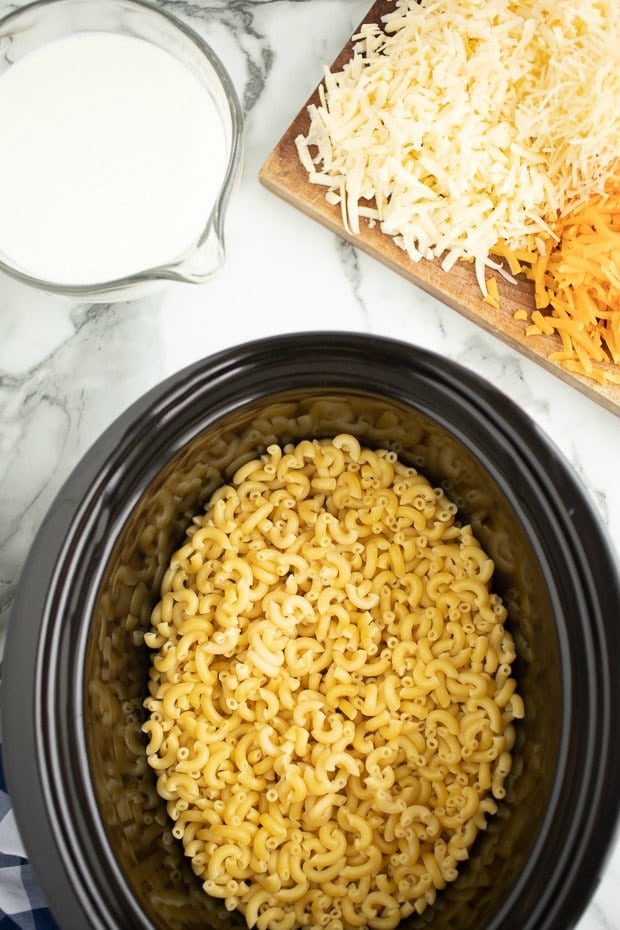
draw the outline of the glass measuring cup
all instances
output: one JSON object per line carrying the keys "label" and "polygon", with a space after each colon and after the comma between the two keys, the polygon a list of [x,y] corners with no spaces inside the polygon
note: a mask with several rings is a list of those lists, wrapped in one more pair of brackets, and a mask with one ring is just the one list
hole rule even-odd
{"label": "glass measuring cup", "polygon": [[[0,19],[0,78],[24,56],[53,41],[81,33],[105,32],[144,40],[171,55],[191,72],[207,90],[217,112],[226,147],[226,160],[218,190],[198,236],[182,253],[169,256],[169,260],[151,267],[138,267],[131,273],[113,279],[73,282],[39,277],[0,250],[0,270],[21,282],[47,293],[66,296],[76,300],[105,301],[127,299],[141,296],[166,281],[199,283],[209,278],[224,262],[224,219],[229,197],[241,170],[243,142],[243,115],[233,84],[220,59],[201,37],[176,17],[145,0],[36,0]],[[0,178],[0,186],[11,183],[11,178]]]}

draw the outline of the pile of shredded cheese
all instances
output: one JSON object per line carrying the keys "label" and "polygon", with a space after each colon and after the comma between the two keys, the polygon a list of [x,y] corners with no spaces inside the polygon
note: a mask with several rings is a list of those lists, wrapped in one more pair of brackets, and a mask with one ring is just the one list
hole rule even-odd
{"label": "pile of shredded cheese", "polygon": [[[583,374],[601,383],[609,382],[620,384],[620,373],[609,365],[620,366],[620,167],[618,173],[608,181],[605,194],[592,197],[586,204],[580,204],[559,220],[554,229],[557,238],[530,239],[526,248],[512,251],[503,243],[496,245],[495,253],[507,260],[513,273],[523,272],[534,284],[536,310],[531,315],[531,321],[526,330],[528,335],[551,335],[557,332],[562,348],[549,354],[549,358],[558,361],[566,370]],[[528,313],[523,310],[514,315],[519,319],[528,320]]]}
{"label": "pile of shredded cheese", "polygon": [[535,138],[538,149],[544,154],[547,173],[553,183],[554,195],[545,214],[548,220],[556,213],[562,215],[592,196],[603,192],[606,180],[615,169],[620,152],[620,3],[616,0],[556,0],[531,5],[542,10],[536,36],[536,45],[546,60],[539,87],[521,103],[518,117],[522,134]]}
{"label": "pile of shredded cheese", "polygon": [[326,71],[318,105],[309,108],[309,133],[296,139],[299,156],[311,182],[325,186],[328,202],[340,204],[346,230],[358,233],[362,216],[394,238],[413,260],[439,258],[447,271],[460,259],[474,261],[480,290],[486,295],[485,267],[498,267],[489,256],[500,239],[514,249],[523,248],[532,235],[549,232],[549,224],[572,205],[600,193],[620,150],[620,29],[618,0],[425,0],[396,0],[395,7],[379,24],[367,24],[355,38],[354,53],[340,73]]}

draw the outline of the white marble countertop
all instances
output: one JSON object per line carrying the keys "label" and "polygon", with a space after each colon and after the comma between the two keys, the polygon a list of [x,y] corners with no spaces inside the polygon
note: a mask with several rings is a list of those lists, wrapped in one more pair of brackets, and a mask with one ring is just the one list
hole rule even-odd
{"label": "white marble countertop", "polygon": [[[616,548],[620,551],[620,486],[617,477],[620,454],[620,424],[617,418],[527,359],[293,209],[260,186],[257,172],[317,81],[323,65],[332,60],[370,5],[369,0],[161,0],[161,6],[176,13],[209,40],[229,70],[244,108],[247,131],[244,173],[229,210],[226,226],[227,261],[214,278],[204,285],[171,285],[156,296],[112,305],[84,305],[37,294],[7,279],[0,280],[0,650],[17,578],[35,533],[59,486],[97,435],[137,397],[168,374],[205,355],[247,339],[276,333],[315,329],[340,329],[392,336],[432,349],[476,371],[518,402],[559,447],[577,471],[607,525]],[[620,848],[617,844],[595,895],[578,925],[579,930],[620,929]],[[0,13],[17,5],[0,0]]]}

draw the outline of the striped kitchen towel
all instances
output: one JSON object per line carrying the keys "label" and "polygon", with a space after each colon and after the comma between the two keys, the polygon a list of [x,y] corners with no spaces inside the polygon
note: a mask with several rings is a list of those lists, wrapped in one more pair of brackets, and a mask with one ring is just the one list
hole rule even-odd
{"label": "striped kitchen towel", "polygon": [[49,912],[42,892],[38,885],[27,859],[16,824],[6,786],[2,764],[2,749],[0,732],[0,930],[58,930],[58,926]]}

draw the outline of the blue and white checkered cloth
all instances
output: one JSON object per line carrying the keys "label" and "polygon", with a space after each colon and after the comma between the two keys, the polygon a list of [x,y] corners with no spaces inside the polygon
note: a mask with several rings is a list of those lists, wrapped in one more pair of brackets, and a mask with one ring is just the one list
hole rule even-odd
{"label": "blue and white checkered cloth", "polygon": [[[58,926],[49,912],[42,892],[38,885],[28,862],[17,828],[6,786],[2,764],[1,732],[0,734],[0,930],[58,930]],[[0,680],[2,672],[0,664]]]}

